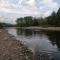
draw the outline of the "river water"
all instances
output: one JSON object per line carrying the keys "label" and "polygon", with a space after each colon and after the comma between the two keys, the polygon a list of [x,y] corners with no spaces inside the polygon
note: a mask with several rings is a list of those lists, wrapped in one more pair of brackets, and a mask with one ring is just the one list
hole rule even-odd
{"label": "river water", "polygon": [[[33,50],[31,51],[34,51],[38,53],[43,51],[48,52],[52,52],[54,57],[56,57],[54,58],[60,60],[59,55],[60,57],[60,32],[50,31],[38,31],[28,30],[30,29],[26,30],[21,29],[11,28],[6,29],[8,30],[8,32],[16,37],[16,39],[21,41],[29,48]],[[57,56],[58,56],[58,57],[57,58]]]}

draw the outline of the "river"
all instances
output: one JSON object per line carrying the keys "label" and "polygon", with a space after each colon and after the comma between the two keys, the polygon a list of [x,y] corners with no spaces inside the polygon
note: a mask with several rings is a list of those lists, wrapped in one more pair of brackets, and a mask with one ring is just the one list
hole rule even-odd
{"label": "river", "polygon": [[[57,57],[60,53],[60,32],[50,31],[35,31],[28,29],[26,30],[13,28],[8,28],[7,30],[9,31],[7,32],[15,36],[17,40],[19,40],[23,42],[28,48],[32,49],[32,51],[34,51],[38,53],[41,52],[45,51],[46,52],[52,52],[55,57],[56,57],[57,54]],[[59,54],[58,55],[58,53],[59,53]],[[59,57],[58,56],[58,58],[59,58]]]}

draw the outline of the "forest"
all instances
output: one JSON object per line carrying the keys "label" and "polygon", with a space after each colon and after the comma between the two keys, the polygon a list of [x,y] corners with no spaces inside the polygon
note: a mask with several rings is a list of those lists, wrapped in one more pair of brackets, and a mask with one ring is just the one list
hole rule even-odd
{"label": "forest", "polygon": [[47,17],[43,18],[43,17],[38,18],[30,16],[23,17],[17,18],[16,23],[17,23],[16,26],[19,27],[26,27],[35,26],[39,26],[50,27],[48,26],[52,27],[50,26],[56,27],[60,27],[60,7],[57,12],[53,11],[51,15]]}
{"label": "forest", "polygon": [[60,7],[57,12],[53,11],[51,15],[47,17],[42,18],[44,17],[42,17],[38,18],[30,16],[22,17],[16,19],[16,25],[13,25],[4,23],[0,23],[0,28],[5,27],[26,27],[37,26],[50,27],[60,27]]}

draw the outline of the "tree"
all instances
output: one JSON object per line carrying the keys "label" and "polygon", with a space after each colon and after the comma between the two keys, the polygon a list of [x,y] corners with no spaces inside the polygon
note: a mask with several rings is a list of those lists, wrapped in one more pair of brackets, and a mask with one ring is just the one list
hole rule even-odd
{"label": "tree", "polygon": [[23,18],[18,18],[17,21],[17,26],[19,27],[23,27]]}
{"label": "tree", "polygon": [[35,17],[33,21],[33,26],[38,26],[39,24],[37,19]]}
{"label": "tree", "polygon": [[3,28],[3,24],[1,22],[0,24],[0,28]]}
{"label": "tree", "polygon": [[60,8],[59,8],[56,15],[57,23],[56,21],[58,27],[59,25],[60,27]]}
{"label": "tree", "polygon": [[47,21],[48,25],[50,25],[54,26],[56,23],[56,13],[54,12],[53,11],[51,15],[47,17]]}
{"label": "tree", "polygon": [[26,26],[32,26],[32,17],[30,16],[26,16],[28,17],[24,17],[25,22]]}

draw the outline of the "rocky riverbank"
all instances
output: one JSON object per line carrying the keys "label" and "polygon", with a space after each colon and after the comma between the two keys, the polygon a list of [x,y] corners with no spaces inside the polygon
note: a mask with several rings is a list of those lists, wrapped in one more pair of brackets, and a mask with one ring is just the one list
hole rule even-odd
{"label": "rocky riverbank", "polygon": [[19,41],[18,40],[17,41],[15,37],[9,34],[4,30],[0,29],[0,60],[36,60],[34,53],[33,54],[31,50],[30,50]]}

